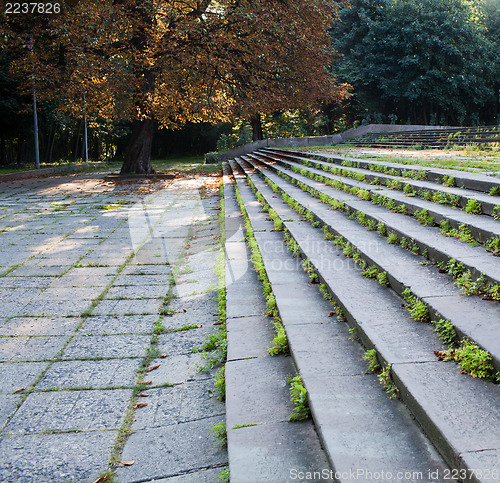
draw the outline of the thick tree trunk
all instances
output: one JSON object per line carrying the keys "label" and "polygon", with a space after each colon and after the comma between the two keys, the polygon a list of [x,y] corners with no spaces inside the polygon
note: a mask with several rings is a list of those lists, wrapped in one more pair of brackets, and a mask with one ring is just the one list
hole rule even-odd
{"label": "thick tree trunk", "polygon": [[151,164],[151,153],[154,128],[154,123],[152,119],[134,120],[131,140],[128,147],[125,160],[121,170],[121,174],[128,174],[132,173],[139,174],[150,174],[154,173]]}
{"label": "thick tree trunk", "polygon": [[263,132],[262,127],[261,118],[260,114],[254,114],[250,119],[250,121],[252,129],[253,141],[263,140]]}

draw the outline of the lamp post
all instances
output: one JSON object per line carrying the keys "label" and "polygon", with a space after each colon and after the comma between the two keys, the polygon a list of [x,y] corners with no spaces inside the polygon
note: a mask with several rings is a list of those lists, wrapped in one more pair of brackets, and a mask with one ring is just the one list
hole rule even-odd
{"label": "lamp post", "polygon": [[[40,169],[39,150],[38,124],[37,114],[36,91],[34,77],[33,80],[33,100],[34,122],[34,131],[35,153],[35,165],[36,169]],[[30,36],[30,50],[32,58],[32,73],[34,73],[33,50],[33,40]]]}
{"label": "lamp post", "polygon": [[84,139],[85,159],[86,164],[88,161],[88,145],[87,128],[86,109],[86,96],[84,92]]}

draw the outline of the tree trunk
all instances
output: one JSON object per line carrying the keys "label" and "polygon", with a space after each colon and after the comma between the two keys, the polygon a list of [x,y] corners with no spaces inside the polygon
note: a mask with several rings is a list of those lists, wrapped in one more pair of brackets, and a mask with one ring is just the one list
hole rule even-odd
{"label": "tree trunk", "polygon": [[262,127],[261,118],[260,114],[257,113],[250,118],[250,121],[252,129],[253,141],[263,140],[263,132]]}
{"label": "tree trunk", "polygon": [[153,119],[147,118],[147,119],[134,121],[131,141],[128,147],[125,160],[121,170],[121,174],[128,174],[132,173],[139,174],[150,174],[154,173],[151,164],[151,153],[153,137],[154,127]]}

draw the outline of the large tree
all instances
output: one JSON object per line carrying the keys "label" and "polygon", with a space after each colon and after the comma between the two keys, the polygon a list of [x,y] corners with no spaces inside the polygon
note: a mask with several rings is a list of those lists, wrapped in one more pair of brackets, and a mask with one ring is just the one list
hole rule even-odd
{"label": "large tree", "polygon": [[17,59],[13,64],[14,71],[24,75],[26,93],[35,88],[38,96],[58,103],[59,108],[88,119],[127,119],[133,121],[133,130],[122,172],[148,173],[152,171],[150,160],[154,123],[164,127],[177,127],[188,121],[228,121],[233,115],[246,116],[258,120],[259,114],[287,107],[300,107],[341,98],[346,92],[326,70],[332,59],[326,30],[334,14],[332,3],[325,0],[223,0],[219,1],[201,0],[167,1],[163,0],[82,0],[63,4],[58,15],[4,16],[4,46],[15,50]]}
{"label": "large tree", "polygon": [[358,115],[395,114],[403,123],[408,119],[414,123],[440,122],[454,124],[479,121],[479,112],[494,100],[495,68],[498,56],[477,9],[478,2],[463,0],[352,0],[340,11],[340,21],[333,24],[332,37],[335,48],[344,56],[338,67],[339,77],[353,85],[355,108]]}

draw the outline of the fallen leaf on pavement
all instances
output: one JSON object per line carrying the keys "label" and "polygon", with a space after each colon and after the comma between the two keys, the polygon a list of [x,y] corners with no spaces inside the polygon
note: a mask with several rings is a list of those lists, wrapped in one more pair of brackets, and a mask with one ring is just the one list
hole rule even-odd
{"label": "fallen leaf on pavement", "polygon": [[331,311],[328,313],[328,317],[331,317],[335,314],[333,313],[335,312]]}
{"label": "fallen leaf on pavement", "polygon": [[160,355],[161,358],[165,358],[168,357],[168,354],[164,353]]}
{"label": "fallen leaf on pavement", "polygon": [[20,388],[15,391],[14,390],[14,394],[20,393],[21,392],[25,390],[26,388],[27,387],[24,387]]}
{"label": "fallen leaf on pavement", "polygon": [[149,397],[149,394],[144,392],[142,392],[138,394],[138,397]]}
{"label": "fallen leaf on pavement", "polygon": [[160,364],[153,366],[148,368],[147,370],[146,368],[146,372],[150,372],[159,368],[160,366]]}
{"label": "fallen leaf on pavement", "polygon": [[135,462],[135,460],[130,460],[132,461],[121,461],[121,464],[125,466],[130,466],[134,464]]}
{"label": "fallen leaf on pavement", "polygon": [[139,384],[148,385],[152,385],[152,381],[144,381]]}
{"label": "fallen leaf on pavement", "polygon": [[135,409],[144,407],[148,406],[148,403],[138,403],[132,407],[134,408],[132,409]]}
{"label": "fallen leaf on pavement", "polygon": [[108,481],[109,481],[109,477],[107,476],[103,476],[105,477],[101,477],[94,481],[93,483],[102,483]]}

